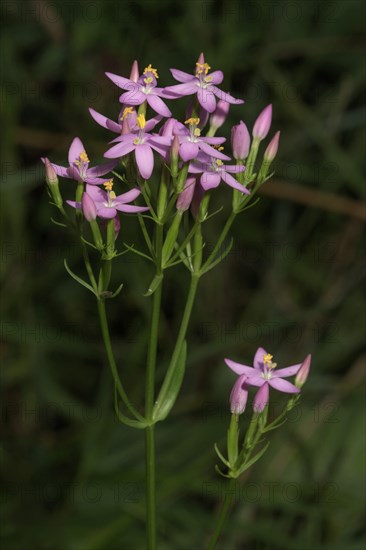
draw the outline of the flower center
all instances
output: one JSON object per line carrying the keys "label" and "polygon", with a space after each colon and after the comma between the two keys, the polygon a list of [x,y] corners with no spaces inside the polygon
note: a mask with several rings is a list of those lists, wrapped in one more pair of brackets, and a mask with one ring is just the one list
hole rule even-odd
{"label": "flower center", "polygon": [[[151,66],[151,64],[150,64],[144,69],[143,74],[150,73],[152,73],[157,80],[159,77],[156,69]],[[147,81],[145,80],[151,79],[150,82],[152,82],[152,78],[150,77],[147,78],[149,79],[144,79],[145,83]]]}
{"label": "flower center", "polygon": [[272,371],[277,367],[277,363],[276,363],[272,361],[273,357],[274,356],[268,353],[266,354],[265,354],[263,358],[264,372],[263,371],[262,377],[268,380],[272,377]]}
{"label": "flower center", "polygon": [[113,202],[115,198],[116,200],[116,195],[114,191],[113,190],[113,186],[114,182],[113,179],[111,179],[109,180],[103,184],[107,193],[108,197],[108,201],[105,204],[106,207],[113,207]]}
{"label": "flower center", "polygon": [[74,161],[74,163],[77,167],[80,175],[83,179],[85,179],[87,175],[87,171],[88,165],[90,161],[87,154],[85,150],[80,153],[78,158]]}
{"label": "flower center", "polygon": [[199,80],[199,85],[203,88],[207,88],[207,87],[212,81],[212,76],[208,75],[208,73],[211,68],[207,63],[199,64],[201,63],[196,63],[196,76]]}
{"label": "flower center", "polygon": [[201,120],[197,117],[198,118],[193,118],[191,117],[185,121],[185,124],[189,125],[190,138],[189,138],[191,142],[197,142],[199,137],[200,137],[201,133],[200,129],[197,127],[200,121]]}

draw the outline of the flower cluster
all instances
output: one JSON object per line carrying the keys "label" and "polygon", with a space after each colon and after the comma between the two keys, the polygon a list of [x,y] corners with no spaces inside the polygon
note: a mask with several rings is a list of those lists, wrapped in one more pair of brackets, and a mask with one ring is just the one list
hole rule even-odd
{"label": "flower cluster", "polygon": [[[90,107],[90,114],[98,124],[116,135],[105,152],[104,157],[111,160],[98,166],[91,167],[89,157],[80,138],[74,138],[69,150],[68,167],[57,165],[45,158],[47,180],[56,206],[63,203],[56,181],[58,176],[74,180],[80,184],[74,200],[66,200],[68,205],[81,211],[88,222],[97,218],[118,221],[118,212],[137,213],[147,211],[149,207],[132,204],[139,196],[153,173],[158,158],[161,166],[169,165],[173,181],[171,193],[176,194],[176,208],[183,213],[192,205],[193,211],[197,211],[197,206],[208,191],[224,183],[244,196],[250,194],[252,179],[246,176],[244,163],[251,150],[251,139],[248,129],[243,121],[232,128],[231,135],[232,156],[223,151],[224,137],[215,137],[216,132],[226,120],[230,106],[245,103],[217,87],[222,83],[224,76],[221,70],[212,70],[201,53],[192,74],[171,68],[171,73],[178,84],[162,87],[158,86],[159,75],[157,69],[149,65],[140,73],[137,61],[133,63],[129,78],[107,72],[106,76],[123,91],[119,98],[118,117],[113,121]],[[271,104],[264,109],[255,122],[252,133],[252,149],[256,150],[259,142],[265,139],[270,129],[272,117],[272,108]],[[189,95],[191,99],[184,121],[174,119],[167,103]],[[120,165],[125,173],[122,178],[133,187],[128,192],[117,195],[114,189],[114,179],[110,173]],[[278,149],[279,131],[268,146],[264,156],[263,164],[273,161]],[[147,109],[154,111],[147,119]],[[263,176],[264,181],[268,171],[268,165]]]}
{"label": "flower cluster", "polygon": [[[285,368],[277,369],[277,365],[273,360],[273,356],[260,346],[254,355],[253,367],[241,364],[229,359],[225,359],[226,365],[239,376],[233,387],[230,397],[231,414],[242,414],[246,407],[249,387],[253,386],[259,388],[253,400],[253,409],[255,413],[261,413],[267,406],[269,399],[269,392],[270,388],[289,394],[298,394],[308,375],[312,358],[309,354],[303,362]],[[294,384],[285,379],[292,376],[297,376]]]}

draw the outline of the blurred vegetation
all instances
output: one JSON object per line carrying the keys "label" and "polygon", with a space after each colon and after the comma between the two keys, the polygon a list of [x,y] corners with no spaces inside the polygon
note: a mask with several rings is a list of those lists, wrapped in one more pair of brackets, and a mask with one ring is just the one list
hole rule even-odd
{"label": "blurred vegetation", "polygon": [[[83,270],[73,237],[49,222],[53,212],[47,201],[39,157],[46,155],[64,164],[70,139],[80,135],[93,159],[101,160],[109,135],[89,118],[88,106],[115,118],[118,109],[116,88],[103,76],[106,70],[127,76],[133,59],[159,67],[161,84],[172,84],[169,66],[189,70],[202,50],[211,65],[224,71],[226,88],[246,100],[245,105],[231,109],[229,123],[244,119],[249,126],[267,103],[274,102],[274,129],[281,129],[282,139],[275,180],[266,184],[261,201],[235,222],[235,246],[227,259],[202,282],[190,331],[188,373],[174,413],[157,429],[160,536],[162,550],[202,548],[211,530],[223,485],[214,472],[214,442],[224,442],[228,419],[228,397],[234,378],[222,362],[225,355],[248,363],[259,344],[270,350],[281,364],[290,364],[313,352],[313,370],[297,412],[282,429],[273,434],[270,452],[244,477],[221,549],[287,550],[302,549],[356,550],[364,548],[365,477],[362,471],[365,450],[364,381],[365,306],[363,284],[365,276],[364,238],[365,90],[365,4],[363,0],[249,1],[122,1],[2,0],[1,82],[1,230],[2,321],[1,326],[2,393],[2,545],[5,550],[97,550],[144,547],[144,493],[143,434],[121,426],[114,420],[111,387],[92,297],[67,276],[63,266],[64,256],[76,272]],[[109,307],[115,348],[124,380],[136,402],[141,402],[150,300],[142,296],[151,276],[150,268],[134,256],[125,255],[113,275],[115,283],[125,282],[123,292]],[[163,373],[184,303],[187,274],[182,267],[168,274],[161,331],[159,373]],[[140,242],[137,224],[131,217],[121,225],[125,242]],[[229,207],[229,194],[222,188],[215,199]],[[218,233],[219,217],[211,226],[208,247]],[[64,185],[69,193],[74,183],[66,181]]]}

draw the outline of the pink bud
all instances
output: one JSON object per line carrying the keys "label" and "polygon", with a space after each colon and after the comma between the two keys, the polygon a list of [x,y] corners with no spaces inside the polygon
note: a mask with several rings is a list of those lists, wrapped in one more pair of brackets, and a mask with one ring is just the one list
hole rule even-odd
{"label": "pink bud", "polygon": [[231,413],[240,415],[245,411],[248,395],[248,391],[247,387],[245,383],[246,377],[245,375],[240,375],[233,387],[230,397],[230,405]]}
{"label": "pink bud", "polygon": [[201,52],[197,60],[197,64],[199,64],[203,65],[205,62],[205,60],[203,52]]}
{"label": "pink bud", "polygon": [[97,216],[97,212],[95,204],[92,198],[85,192],[84,192],[82,196],[82,211],[84,215],[84,216],[88,222],[91,222],[95,220]]}
{"label": "pink bud", "polygon": [[276,133],[267,147],[265,152],[264,154],[264,158],[268,161],[272,162],[276,156],[278,151],[279,141],[280,135],[280,131],[276,132]]}
{"label": "pink bud", "polygon": [[137,82],[139,78],[139,69],[137,60],[134,60],[134,61],[131,68],[130,76],[130,80],[134,82]]}
{"label": "pink bud", "polygon": [[173,137],[175,127],[178,121],[174,118],[168,118],[161,128],[159,132],[159,135],[165,137]]}
{"label": "pink bud", "polygon": [[253,409],[255,413],[260,413],[264,410],[268,403],[269,397],[269,385],[266,381],[259,389],[256,394],[253,401]]}
{"label": "pink bud", "polygon": [[196,179],[193,175],[193,177],[188,177],[185,183],[183,191],[179,194],[176,205],[177,209],[181,212],[188,210],[192,202],[193,197],[196,184]]}
{"label": "pink bud", "polygon": [[48,158],[42,158],[43,163],[44,161],[45,169],[45,176],[47,184],[51,186],[58,183],[58,178],[55,170],[52,164],[49,160]]}
{"label": "pink bud", "polygon": [[269,131],[271,125],[272,119],[272,105],[270,104],[261,112],[256,121],[254,125],[252,134],[254,138],[261,140],[265,139]]}
{"label": "pink bud", "polygon": [[311,354],[309,354],[305,359],[300,368],[296,376],[295,381],[295,385],[300,388],[304,385],[307,380],[309,373],[311,365]]}
{"label": "pink bud", "polygon": [[216,130],[222,126],[225,122],[227,118],[230,107],[230,104],[227,102],[219,99],[216,109],[210,118],[210,125]]}
{"label": "pink bud", "polygon": [[240,124],[232,127],[231,134],[231,141],[233,153],[234,158],[238,160],[242,160],[246,159],[249,153],[250,145],[250,135],[248,130],[244,122],[240,120]]}
{"label": "pink bud", "polygon": [[193,218],[196,219],[198,218],[200,210],[200,206],[205,192],[201,185],[195,185],[194,193],[191,206],[191,210]]}
{"label": "pink bud", "polygon": [[127,118],[124,118],[122,122],[122,129],[121,134],[124,135],[130,134],[131,132],[129,124]]}

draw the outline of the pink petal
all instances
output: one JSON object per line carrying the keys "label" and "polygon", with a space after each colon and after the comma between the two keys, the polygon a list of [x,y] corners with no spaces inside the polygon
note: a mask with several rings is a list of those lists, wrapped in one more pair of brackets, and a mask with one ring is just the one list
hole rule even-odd
{"label": "pink petal", "polygon": [[109,158],[119,158],[124,156],[131,152],[131,151],[135,149],[136,146],[131,142],[121,142],[123,143],[119,143],[108,150],[104,153],[104,157]]}
{"label": "pink petal", "polygon": [[81,202],[77,202],[69,200],[66,200],[66,203],[72,207],[77,209],[81,209]]}
{"label": "pink petal", "polygon": [[268,381],[270,385],[270,386],[278,390],[279,391],[287,393],[298,393],[301,391],[296,386],[286,380],[285,380],[281,378],[272,378]]}
{"label": "pink petal", "polygon": [[299,370],[302,364],[300,363],[286,368],[275,370],[273,371],[272,376],[273,378],[282,377],[287,377],[295,375]]}
{"label": "pink petal", "polygon": [[189,74],[183,71],[175,69],[170,69],[170,71],[173,77],[178,81],[184,83],[191,81],[194,78],[192,74]]}
{"label": "pink petal", "polygon": [[181,144],[181,145],[179,149],[179,153],[183,161],[187,162],[188,161],[194,159],[197,155],[199,151],[199,147],[197,143],[193,143],[189,141],[186,142]]}
{"label": "pink petal", "polygon": [[207,112],[212,113],[216,108],[216,100],[214,95],[210,90],[209,88],[203,89],[204,88],[199,88],[197,93],[197,97],[200,104]]}
{"label": "pink petal", "polygon": [[117,210],[127,213],[139,213],[148,211],[150,209],[147,207],[141,207],[133,205],[120,204],[116,204],[115,206]]}
{"label": "pink petal", "polygon": [[114,169],[117,165],[119,161],[111,161],[94,167],[87,170],[87,175],[91,177],[97,177],[102,176]]}
{"label": "pink petal", "polygon": [[256,352],[254,358],[253,364],[255,369],[259,369],[262,370],[264,365],[264,356],[267,355],[267,351],[264,348],[260,347],[259,347]]}
{"label": "pink petal", "polygon": [[72,142],[69,149],[68,155],[68,159],[70,164],[74,163],[79,157],[82,152],[85,151],[84,145],[78,137],[76,137]]}
{"label": "pink petal", "polygon": [[107,219],[111,219],[114,218],[117,214],[117,210],[113,207],[104,207],[98,208],[98,204],[97,206],[97,213],[99,217]]}
{"label": "pink petal", "polygon": [[246,383],[251,386],[260,387],[267,381],[262,377],[257,375],[258,376],[251,376],[246,379]]}
{"label": "pink petal", "polygon": [[255,370],[251,367],[241,364],[229,359],[225,358],[224,361],[228,367],[236,373],[236,374],[241,375],[245,374],[247,376],[256,376],[257,374]]}
{"label": "pink petal", "polygon": [[105,72],[106,76],[115,84],[119,87],[123,89],[131,89],[131,83],[134,84],[131,80],[114,74],[113,73]]}
{"label": "pink petal", "polygon": [[119,124],[99,113],[93,109],[89,107],[89,112],[94,120],[101,126],[115,133],[116,133],[120,134],[121,132],[122,126]]}
{"label": "pink petal", "polygon": [[92,198],[94,202],[99,203],[103,203],[107,201],[108,199],[108,195],[106,191],[99,187],[94,185],[87,185],[86,187],[86,191],[91,198]]}
{"label": "pink petal", "polygon": [[221,178],[220,174],[211,172],[203,172],[203,173],[200,179],[201,184],[203,188],[203,189],[207,190],[209,189],[218,187],[220,183],[221,179]]}
{"label": "pink petal", "polygon": [[75,179],[70,175],[69,168],[68,166],[67,168],[54,164],[55,163],[51,163],[57,175],[62,177]]}
{"label": "pink petal", "polygon": [[139,105],[145,101],[146,97],[144,93],[140,91],[140,87],[137,83],[133,83],[132,82],[133,86],[131,85],[130,89],[131,90],[124,93],[119,97],[119,101],[124,104],[131,105]]}
{"label": "pink petal", "polygon": [[145,132],[149,132],[154,129],[157,124],[161,121],[163,117],[160,115],[158,115],[150,119],[146,122],[145,128]]}
{"label": "pink petal", "polygon": [[138,188],[134,188],[129,191],[118,196],[116,198],[114,202],[119,204],[123,204],[128,203],[136,199],[141,193],[141,192]]}
{"label": "pink petal", "polygon": [[178,96],[183,95],[181,96],[190,95],[197,92],[198,90],[198,80],[194,78],[189,82],[177,85],[166,87],[165,90],[166,94],[168,92]]}
{"label": "pink petal", "polygon": [[215,149],[206,143],[200,140],[199,144],[199,148],[205,153],[210,156],[221,159],[222,160],[230,160],[230,157],[222,153],[216,149]]}
{"label": "pink petal", "polygon": [[231,104],[242,104],[245,102],[244,101],[240,99],[236,99],[228,93],[221,90],[215,86],[210,87],[213,93],[221,100]]}
{"label": "pink petal", "polygon": [[223,170],[221,172],[221,176],[225,183],[231,187],[245,194],[250,194],[250,191],[240,184],[231,174],[227,173]]}
{"label": "pink petal", "polygon": [[145,144],[138,144],[135,149],[135,155],[136,161],[139,171],[141,175],[144,179],[149,179],[152,173],[154,165],[154,159],[152,150],[149,145]]}
{"label": "pink petal", "polygon": [[172,113],[171,112],[161,98],[156,95],[152,94],[148,94],[146,97],[148,104],[159,114],[165,117],[170,117]]}
{"label": "pink petal", "polygon": [[224,168],[226,172],[233,173],[237,174],[245,171],[245,166],[237,165],[225,165],[225,167]]}
{"label": "pink petal", "polygon": [[215,85],[219,84],[223,81],[224,75],[222,71],[218,70],[216,70],[209,74],[209,78],[210,76],[211,78],[210,82]]}

